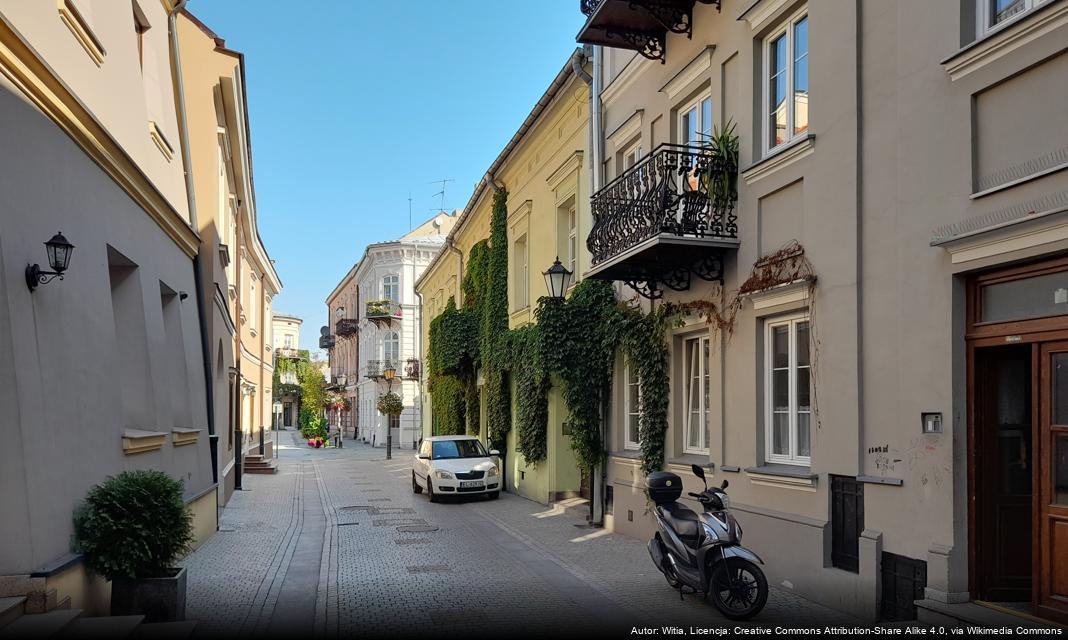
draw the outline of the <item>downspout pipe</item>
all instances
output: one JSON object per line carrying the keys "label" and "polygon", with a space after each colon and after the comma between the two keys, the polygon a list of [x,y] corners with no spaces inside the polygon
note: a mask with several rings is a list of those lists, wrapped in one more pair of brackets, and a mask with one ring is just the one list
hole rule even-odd
{"label": "downspout pipe", "polygon": [[[213,483],[217,484],[219,480],[218,458],[217,454],[219,437],[216,433],[215,414],[214,382],[211,364],[212,360],[206,308],[209,303],[205,293],[201,260],[202,252],[198,251],[198,255],[192,258],[200,337],[205,388],[206,414]],[[175,103],[180,131],[180,146],[183,159],[184,179],[191,227],[197,231],[198,220],[189,145],[189,132],[185,104],[185,95],[176,20],[179,13],[184,10],[188,0],[180,0],[168,14],[169,39],[176,89]]]}
{"label": "downspout pipe", "polygon": [[[603,80],[602,67],[603,48],[599,46],[587,47],[583,50],[592,49],[586,56],[592,60],[592,75],[583,72],[582,76],[590,87],[590,124],[589,128],[590,134],[591,163],[590,170],[590,195],[596,193],[601,189],[604,151],[603,144],[601,92]],[[605,525],[607,505],[607,485],[608,479],[607,466],[610,430],[608,426],[611,416],[607,391],[602,401],[601,414],[601,439],[603,449],[599,465],[600,471],[595,496],[591,496],[591,510],[590,519],[591,525],[601,527]],[[599,505],[599,514],[594,508]]]}

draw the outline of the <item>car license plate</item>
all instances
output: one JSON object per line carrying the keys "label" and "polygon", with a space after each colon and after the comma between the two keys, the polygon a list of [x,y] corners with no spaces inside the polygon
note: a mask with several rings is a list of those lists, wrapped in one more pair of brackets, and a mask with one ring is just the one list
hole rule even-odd
{"label": "car license plate", "polygon": [[480,481],[460,481],[460,488],[480,488],[484,486],[484,483]]}

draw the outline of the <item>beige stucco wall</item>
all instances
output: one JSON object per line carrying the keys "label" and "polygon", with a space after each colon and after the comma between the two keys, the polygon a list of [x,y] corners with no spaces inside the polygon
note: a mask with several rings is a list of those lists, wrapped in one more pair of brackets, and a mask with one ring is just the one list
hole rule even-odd
{"label": "beige stucco wall", "polygon": [[[764,464],[763,339],[765,321],[806,308],[801,302],[756,310],[747,302],[728,341],[713,332],[713,405],[709,462],[716,466],[715,482],[726,479],[749,545],[765,558],[772,583],[787,583],[799,593],[871,618],[875,613],[875,571],[862,568],[878,559],[878,548],[928,562],[928,587],[937,595],[967,592],[967,538],[962,271],[1065,250],[1063,239],[955,266],[945,250],[930,245],[933,228],[1021,207],[1040,211],[1068,189],[1068,174],[1052,172],[988,194],[972,195],[988,177],[1068,145],[1051,110],[1068,99],[1061,48],[1068,34],[1062,20],[1056,28],[1015,39],[988,62],[955,81],[941,62],[971,40],[971,2],[810,2],[810,147],[790,162],[747,170],[761,159],[760,54],[763,35],[805,4],[762,2],[758,8],[778,7],[756,28],[741,14],[753,3],[725,0],[721,13],[699,2],[694,9],[694,39],[669,34],[664,66],[619,50],[605,50],[605,133],[617,131],[641,110],[637,134],[646,153],[661,142],[677,141],[677,108],[705,90],[711,94],[716,124],[732,119],[740,136],[742,176],[738,204],[740,248],[727,256],[725,289],[730,293],[747,277],[754,261],[792,239],[800,241],[818,276],[811,316],[819,347],[815,378],[820,427],[813,429],[811,471],[818,479],[809,490],[759,484],[744,469]],[[830,567],[829,474],[887,477],[902,485],[865,484],[865,526],[871,539],[861,539],[862,571],[855,575]],[[618,531],[645,537],[652,529],[635,464],[623,453],[613,458],[608,470],[614,493],[613,525]],[[682,448],[678,357],[672,363],[671,411],[666,454],[692,489]],[[671,99],[662,88],[710,46],[710,63]],[[617,176],[621,153],[637,138],[617,139],[606,139],[606,179]],[[688,293],[667,292],[664,300],[721,299],[717,286],[696,280]],[[921,435],[920,412],[942,411],[944,434]],[[670,335],[674,355],[680,337],[709,332],[703,321],[693,318]],[[1004,33],[1027,32],[1041,16],[1030,16]],[[613,426],[614,450],[622,449],[622,419]],[[622,385],[617,379],[614,416],[623,413]],[[878,448],[890,450],[890,465],[879,464]],[[1045,11],[1063,12],[1065,2],[1054,2]],[[1044,99],[1032,100],[1039,86]]]}

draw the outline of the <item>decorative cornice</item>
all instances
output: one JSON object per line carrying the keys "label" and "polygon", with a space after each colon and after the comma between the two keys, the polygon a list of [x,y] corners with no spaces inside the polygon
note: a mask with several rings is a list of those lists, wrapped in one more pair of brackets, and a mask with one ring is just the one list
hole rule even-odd
{"label": "decorative cornice", "polygon": [[640,130],[643,118],[644,109],[638,109],[614,130],[605,137],[617,146],[625,143],[631,140]]}
{"label": "decorative cornice", "polygon": [[756,0],[737,17],[738,21],[745,20],[753,31],[757,31],[764,27],[777,13],[793,0]]}
{"label": "decorative cornice", "polygon": [[547,184],[554,190],[558,188],[563,181],[571,176],[571,174],[578,170],[581,166],[583,155],[582,150],[576,150],[568,156],[563,162],[546,180]]}
{"label": "decorative cornice", "polygon": [[716,45],[709,44],[659,90],[666,94],[670,100],[674,100],[693,82],[703,74],[708,73],[712,66],[712,56],[716,49]]}
{"label": "decorative cornice", "polygon": [[193,257],[199,251],[200,238],[185,219],[180,215],[116,141],[52,70],[38,58],[1,14],[0,16],[0,73],[10,81],[41,111],[74,140],[163,230],[188,256]]}
{"label": "decorative cornice", "polygon": [[602,101],[606,107],[622,92],[631,86],[645,68],[651,64],[648,60],[639,55],[635,54],[634,56],[624,68],[601,93]]}

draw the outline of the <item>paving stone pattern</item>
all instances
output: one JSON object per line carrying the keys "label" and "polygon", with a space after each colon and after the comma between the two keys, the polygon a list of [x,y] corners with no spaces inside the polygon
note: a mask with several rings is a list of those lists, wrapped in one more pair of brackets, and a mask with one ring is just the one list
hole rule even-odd
{"label": "paving stone pattern", "polygon": [[[293,431],[279,434],[279,474],[249,476],[221,514],[220,532],[185,560],[188,577],[187,617],[198,620],[198,635],[380,637],[399,633],[478,636],[503,634],[608,637],[629,636],[632,627],[676,626],[735,627],[697,596],[680,597],[651,565],[644,542],[580,526],[584,523],[585,507],[548,507],[505,493],[496,501],[475,496],[434,505],[410,489],[410,451],[399,451],[387,462],[382,449],[349,443],[343,449],[308,449]],[[773,586],[766,610],[752,624],[764,626],[855,625],[860,622]]]}

